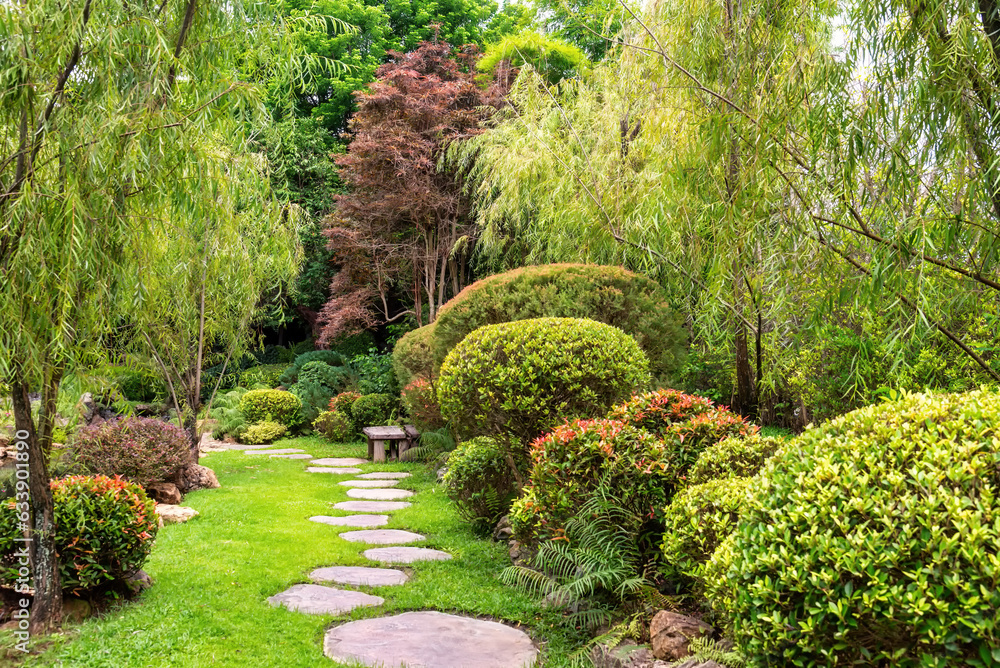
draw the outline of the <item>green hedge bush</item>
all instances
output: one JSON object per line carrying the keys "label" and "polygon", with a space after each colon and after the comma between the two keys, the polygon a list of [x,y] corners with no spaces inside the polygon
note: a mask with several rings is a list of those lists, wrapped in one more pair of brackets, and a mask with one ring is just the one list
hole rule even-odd
{"label": "green hedge bush", "polygon": [[272,420],[288,426],[294,425],[299,419],[302,404],[299,398],[290,392],[279,390],[252,390],[245,393],[240,400],[240,410],[247,424],[254,424],[267,420]]}
{"label": "green hedge bush", "polygon": [[[132,575],[142,567],[152,548],[158,527],[155,505],[138,485],[123,480],[101,476],[76,476],[52,481],[56,549],[58,553],[61,585],[63,589],[77,595],[96,590]],[[0,584],[16,587],[19,565],[13,552],[23,544],[15,541],[23,536],[19,524],[28,518],[13,500],[0,505]]]}
{"label": "green hedge bush", "polygon": [[731,621],[733,638],[755,666],[829,666],[890,665],[894,667],[996,666],[1000,660],[1000,558],[1000,394],[979,391],[952,395],[914,394],[895,402],[865,407],[805,432],[769,461],[755,483],[760,485],[736,533],[719,547],[708,566],[707,580],[715,608]]}
{"label": "green hedge bush", "polygon": [[288,388],[298,382],[299,373],[304,366],[310,362],[316,361],[323,362],[333,367],[342,367],[347,366],[347,360],[343,355],[335,351],[329,350],[313,350],[297,356],[294,361],[279,378],[280,383],[283,387]]}
{"label": "green hedge bush", "polygon": [[508,511],[518,492],[517,485],[503,450],[495,440],[487,437],[478,437],[461,443],[448,457],[444,483],[447,494],[455,503],[459,512],[480,533],[488,533]]}
{"label": "green hedge bush", "polygon": [[320,433],[327,439],[333,442],[338,443],[348,442],[352,440],[355,433],[350,419],[340,411],[323,411],[313,423],[314,429]]}
{"label": "green hedge bush", "polygon": [[653,376],[664,381],[675,376],[679,370],[686,350],[688,338],[676,311],[669,306],[666,292],[654,281],[619,267],[577,264],[553,264],[522,268],[485,278],[469,286],[442,307],[435,322],[432,345],[436,363],[439,367],[449,352],[470,333],[485,325],[546,317],[587,318],[617,327],[632,336],[647,354]]}
{"label": "green hedge bush", "polygon": [[389,394],[371,394],[361,396],[351,406],[351,418],[356,431],[360,431],[366,427],[387,425],[398,407],[396,399]]}
{"label": "green hedge bush", "polygon": [[435,361],[433,350],[433,340],[436,324],[431,324],[408,332],[398,340],[393,349],[392,356],[393,369],[400,387],[404,387],[416,378],[433,379],[436,375],[437,365]]}
{"label": "green hedge bush", "polygon": [[677,583],[700,592],[703,565],[711,558],[719,544],[735,531],[746,506],[751,479],[738,477],[712,481],[683,488],[675,494],[670,504],[664,509],[664,527],[662,549],[665,576]]}
{"label": "green hedge bush", "polygon": [[166,385],[160,376],[145,370],[133,369],[124,369],[114,380],[123,396],[129,401],[148,402],[153,401],[159,397],[166,396]]}
{"label": "green hedge bush", "polygon": [[738,436],[727,438],[707,448],[700,454],[692,467],[688,476],[688,482],[693,485],[705,483],[714,480],[730,478],[751,477],[757,474],[765,464],[787,441],[781,438],[767,437],[756,433],[745,436]]}
{"label": "green hedge bush", "polygon": [[271,420],[265,420],[253,424],[245,428],[243,438],[246,443],[253,444],[269,444],[285,435],[288,426]]}
{"label": "green hedge bush", "polygon": [[564,318],[542,318],[482,327],[469,335],[448,354],[437,382],[437,393],[444,419],[463,437],[506,435],[525,445],[552,427],[569,419],[604,414],[613,405],[648,383],[648,360],[633,338],[617,328],[591,320]]}
{"label": "green hedge bush", "polygon": [[252,367],[242,372],[240,376],[240,385],[251,390],[255,385],[264,385],[270,388],[276,388],[280,383],[280,377],[287,367],[286,364],[276,363],[278,364],[268,364]]}

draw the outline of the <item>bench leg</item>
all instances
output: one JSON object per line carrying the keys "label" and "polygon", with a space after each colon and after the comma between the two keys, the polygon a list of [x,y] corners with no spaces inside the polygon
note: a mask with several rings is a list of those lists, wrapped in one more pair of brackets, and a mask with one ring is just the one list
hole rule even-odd
{"label": "bench leg", "polygon": [[373,461],[378,462],[386,462],[386,456],[385,441],[374,441],[374,452]]}
{"label": "bench leg", "polygon": [[390,441],[389,446],[389,459],[394,461],[398,459],[398,441]]}
{"label": "bench leg", "polygon": [[369,460],[373,459],[374,453],[374,444],[370,437],[367,441],[367,457]]}

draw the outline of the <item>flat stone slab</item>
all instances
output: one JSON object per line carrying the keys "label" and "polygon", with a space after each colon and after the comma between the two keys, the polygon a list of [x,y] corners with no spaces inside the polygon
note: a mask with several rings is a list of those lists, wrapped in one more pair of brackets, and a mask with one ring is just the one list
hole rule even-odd
{"label": "flat stone slab", "polygon": [[324,467],[310,466],[306,468],[307,472],[320,473],[327,473],[341,475],[346,475],[360,472],[360,469],[347,467],[342,468],[334,467]]}
{"label": "flat stone slab", "polygon": [[413,563],[419,561],[451,560],[453,556],[443,551],[433,549],[413,547],[386,547],[384,548],[375,548],[364,551],[363,556],[368,559],[385,563]]}
{"label": "flat stone slab", "polygon": [[379,568],[363,567],[335,566],[316,569],[310,573],[310,579],[319,582],[331,582],[356,586],[380,586],[401,585],[408,581],[408,576],[400,570]]}
{"label": "flat stone slab", "polygon": [[311,459],[312,455],[305,453],[300,453],[296,454],[274,454],[270,455],[270,458],[289,459],[294,460],[307,459]]}
{"label": "flat stone slab", "polygon": [[426,540],[426,537],[420,534],[402,530],[390,529],[378,529],[374,530],[367,530],[351,531],[340,533],[340,537],[351,542],[358,542],[376,545],[384,545],[403,544],[422,541]]}
{"label": "flat stone slab", "polygon": [[338,482],[338,485],[355,488],[389,488],[399,484],[399,480],[350,480]]}
{"label": "flat stone slab", "polygon": [[396,510],[400,510],[408,507],[412,504],[408,502],[388,501],[347,501],[334,504],[333,508],[340,510],[355,512],[371,513],[390,512]]}
{"label": "flat stone slab", "polygon": [[341,663],[356,663],[374,668],[527,668],[535,664],[538,652],[525,632],[497,623],[431,611],[421,611],[351,622],[332,628],[324,636],[324,652],[327,657]]}
{"label": "flat stone slab", "polygon": [[172,524],[183,523],[199,515],[199,512],[192,508],[177,505],[156,503],[155,507],[155,511],[164,524]]}
{"label": "flat stone slab", "polygon": [[298,453],[304,453],[304,450],[298,449],[287,448],[283,449],[255,450],[246,450],[244,451],[246,455],[274,455]]}
{"label": "flat stone slab", "polygon": [[369,463],[368,459],[352,458],[321,458],[313,460],[310,464],[317,466],[350,467]]}
{"label": "flat stone slab", "polygon": [[389,519],[388,515],[360,514],[362,515],[352,515],[340,517],[324,516],[314,516],[309,518],[310,521],[336,526],[361,527],[375,527],[387,525]]}
{"label": "flat stone slab", "polygon": [[361,479],[378,480],[382,480],[403,479],[411,476],[411,474],[407,472],[373,472],[359,475],[357,477]]}
{"label": "flat stone slab", "polygon": [[266,449],[272,446],[265,444],[254,445],[250,445],[230,443],[223,443],[225,448],[231,450],[245,450]]}
{"label": "flat stone slab", "polygon": [[267,599],[272,606],[282,605],[290,610],[311,614],[340,614],[348,612],[357,607],[366,607],[383,605],[384,599],[361,592],[337,589],[330,587],[312,584],[297,584],[285,591]]}
{"label": "flat stone slab", "polygon": [[414,492],[406,490],[394,489],[349,489],[346,496],[357,499],[378,500],[389,500],[405,498],[413,496]]}

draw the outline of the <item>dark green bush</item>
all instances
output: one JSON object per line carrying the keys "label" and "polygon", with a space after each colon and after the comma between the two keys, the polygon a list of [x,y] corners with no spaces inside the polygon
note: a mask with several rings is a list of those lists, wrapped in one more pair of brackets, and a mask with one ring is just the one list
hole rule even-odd
{"label": "dark green bush", "polygon": [[495,440],[487,437],[479,437],[461,443],[448,457],[444,484],[448,495],[455,503],[459,512],[479,533],[488,533],[508,511],[518,491],[516,482],[503,450]]}
{"label": "dark green bush", "polygon": [[149,402],[166,395],[166,385],[159,376],[146,370],[132,369],[125,369],[116,377],[115,381],[124,398],[130,401]]}
{"label": "dark green bush", "polygon": [[436,389],[443,417],[462,437],[507,435],[525,445],[552,427],[573,418],[604,414],[614,404],[648,382],[648,360],[633,338],[616,328],[591,320],[563,318],[543,318],[482,327],[468,336],[450,352],[441,370]]}
{"label": "dark green bush", "polygon": [[755,481],[756,491],[735,534],[721,545],[707,566],[706,580],[716,609],[731,622],[734,639],[755,666],[892,666],[896,668],[998,665],[1000,655],[1000,558],[1000,394],[981,391],[950,395],[914,394],[895,402],[865,407],[805,432],[772,458]]}
{"label": "dark green bush", "polygon": [[676,583],[700,592],[703,566],[713,554],[720,543],[735,531],[746,506],[750,483],[750,478],[735,477],[707,482],[682,489],[676,493],[664,512],[664,527],[662,549],[665,575]]}
{"label": "dark green bush", "polygon": [[436,375],[436,365],[432,348],[435,329],[435,323],[408,332],[397,341],[392,354],[392,362],[397,381],[400,387],[404,387],[416,378],[433,379]]}
{"label": "dark green bush", "polygon": [[[76,476],[51,482],[54,506],[55,540],[62,588],[75,594],[84,594],[125,578],[139,570],[150,553],[158,528],[155,505],[138,485],[123,480],[99,476]],[[0,583],[15,588],[19,574],[15,550],[24,545],[16,540],[23,537],[19,525],[28,515],[12,501],[0,504]]]}
{"label": "dark green bush", "polygon": [[351,418],[356,430],[359,431],[366,427],[387,425],[398,407],[395,397],[385,394],[370,394],[361,396],[353,404],[351,410]]}
{"label": "dark green bush", "polygon": [[371,332],[365,331],[356,334],[338,339],[333,342],[329,345],[329,349],[341,354],[345,359],[349,359],[355,356],[367,354],[368,351],[375,346],[376,342],[374,337]]}
{"label": "dark green bush", "polygon": [[357,387],[364,394],[387,394],[398,395],[399,389],[393,369],[392,353],[381,353],[373,347],[366,354],[353,356],[350,361],[351,367],[357,377]]}
{"label": "dark green bush", "polygon": [[299,355],[295,360],[285,371],[279,378],[280,384],[286,388],[290,387],[298,381],[300,371],[306,364],[316,361],[323,362],[333,367],[343,367],[347,365],[345,357],[339,353],[331,350],[314,350]]}
{"label": "dark green bush", "polygon": [[654,281],[619,267],[573,264],[553,264],[518,269],[486,278],[469,286],[442,307],[436,320],[432,339],[435,362],[439,367],[449,351],[473,331],[484,325],[545,317],[587,318],[617,327],[633,337],[647,354],[653,376],[665,382],[679,371],[687,345],[687,336],[677,312],[668,305],[666,292]]}
{"label": "dark green bush", "polygon": [[247,424],[254,424],[267,420],[272,420],[288,426],[292,426],[299,421],[302,404],[298,397],[288,391],[276,390],[252,390],[243,395],[240,401],[240,409]]}
{"label": "dark green bush", "polygon": [[755,433],[745,436],[736,436],[725,439],[709,447],[700,454],[692,467],[688,476],[688,482],[693,485],[705,483],[714,480],[745,477],[751,477],[757,474],[765,464],[787,441],[781,438],[765,437]]}
{"label": "dark green bush", "polygon": [[351,369],[344,367],[333,367],[321,361],[311,361],[302,366],[296,383],[290,387],[289,391],[298,396],[302,403],[302,416],[305,421],[310,423],[316,420],[320,413],[326,409],[332,397],[337,394],[352,375]]}
{"label": "dark green bush", "polygon": [[279,345],[269,345],[260,350],[253,351],[252,355],[256,360],[258,365],[268,366],[271,365],[281,365],[283,369],[293,362],[297,354],[290,349]]}
{"label": "dark green bush", "polygon": [[355,433],[350,419],[339,411],[323,411],[313,423],[313,428],[327,439],[336,443],[342,443],[351,441]]}
{"label": "dark green bush", "polygon": [[264,385],[270,388],[276,388],[280,383],[280,377],[287,367],[287,364],[268,364],[252,367],[244,371],[240,375],[240,386],[247,388],[252,388],[256,385]]}

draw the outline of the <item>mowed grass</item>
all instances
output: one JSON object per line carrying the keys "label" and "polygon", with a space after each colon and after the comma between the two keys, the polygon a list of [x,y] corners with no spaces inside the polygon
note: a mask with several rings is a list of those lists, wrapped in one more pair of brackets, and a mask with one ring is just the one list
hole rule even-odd
{"label": "mowed grass", "polygon": [[[338,532],[351,529],[309,522],[309,516],[351,514],[332,509],[332,503],[347,500],[347,488],[336,483],[354,476],[307,473],[308,460],[284,460],[232,451],[205,455],[201,462],[215,471],[223,487],[189,493],[183,503],[202,514],[188,523],[162,528],[145,569],[156,583],[138,599],[37,642],[34,653],[26,657],[10,649],[14,643],[8,632],[0,637],[7,665],[108,667],[296,667],[337,665],[321,654],[324,630],[341,621],[426,609],[486,617],[521,626],[542,646],[544,665],[563,665],[568,639],[561,635],[551,613],[540,608],[537,601],[500,583],[498,573],[509,564],[504,545],[475,537],[424,464],[365,465],[364,472],[406,470],[413,474],[397,487],[416,491],[410,508],[390,513],[388,528],[408,529],[428,536],[420,545],[448,551],[455,559],[445,562],[426,562],[403,568],[412,576],[404,586],[358,588],[385,598],[383,607],[358,609],[342,617],[308,615],[270,606],[265,599],[297,583],[309,582],[308,574],[317,567],[335,565],[376,565],[360,555],[368,546],[338,539]],[[333,445],[312,437],[277,442],[274,447],[298,447],[317,457],[365,457],[363,444]]]}

